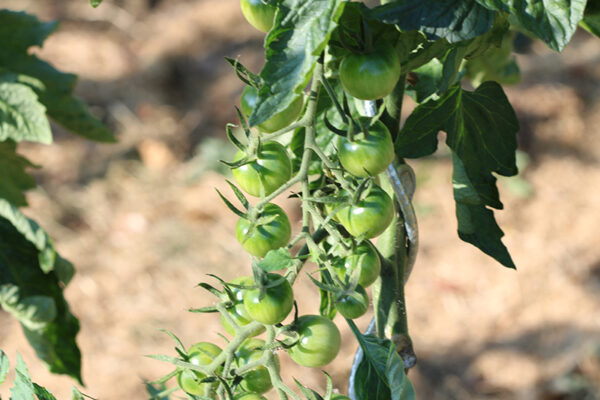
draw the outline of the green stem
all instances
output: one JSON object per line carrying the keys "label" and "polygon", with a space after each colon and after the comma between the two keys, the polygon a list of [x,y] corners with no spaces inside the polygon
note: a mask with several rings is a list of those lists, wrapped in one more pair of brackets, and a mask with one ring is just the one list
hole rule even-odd
{"label": "green stem", "polygon": [[390,132],[394,143],[400,130],[401,116],[406,80],[406,75],[402,75],[398,81],[392,93],[384,99],[385,106],[385,110],[380,119],[386,126]]}

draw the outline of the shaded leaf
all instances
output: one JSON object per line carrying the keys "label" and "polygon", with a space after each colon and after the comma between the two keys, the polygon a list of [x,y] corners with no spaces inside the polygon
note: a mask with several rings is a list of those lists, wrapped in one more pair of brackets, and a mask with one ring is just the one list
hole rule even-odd
{"label": "shaded leaf", "polygon": [[0,171],[2,171],[2,176],[0,179],[0,198],[6,199],[7,201],[16,206],[26,206],[27,202],[23,192],[36,187],[34,179],[29,174],[25,172],[25,168],[36,167],[30,161],[16,153],[16,143],[10,140],[0,142]]}
{"label": "shaded leaf", "polygon": [[[420,105],[408,118],[396,141],[396,150],[399,157],[423,156],[432,153],[437,146],[437,134],[441,129],[447,133],[446,143],[453,151],[463,168],[459,170],[455,169],[455,194],[458,203],[484,207],[502,208],[493,172],[506,176],[516,175],[517,171],[515,156],[516,148],[516,133],[519,128],[515,113],[500,86],[493,82],[485,82],[473,92],[468,92],[456,85],[437,100],[430,100]],[[490,227],[483,229],[479,222],[493,218],[493,212],[477,212],[477,217],[470,220],[477,231],[469,230],[464,226],[459,232],[459,237],[473,244],[508,267],[515,268],[511,259],[504,254],[505,249],[500,240],[502,234],[501,230]],[[479,235],[477,240],[466,234],[467,230],[472,235]],[[464,215],[465,207],[460,207],[460,215]],[[470,219],[461,217],[464,225]]]}
{"label": "shaded leaf", "polygon": [[487,32],[492,26],[494,15],[492,11],[479,4],[474,0],[398,0],[372,9],[370,16],[389,24],[395,24],[403,31],[420,31],[425,33],[431,41],[442,38],[452,43],[474,38]]}
{"label": "shaded leaf", "polygon": [[70,312],[64,297],[59,279],[54,271],[44,272],[40,266],[39,251],[8,219],[0,217],[0,305],[19,319],[26,337],[38,355],[48,366],[51,372],[67,374],[81,381],[80,372],[80,354],[75,338],[79,330],[79,322]]}
{"label": "shaded leaf", "polygon": [[8,358],[6,354],[0,348],[0,386],[6,379],[6,377],[9,371],[10,366]]}
{"label": "shaded leaf", "polygon": [[2,40],[0,47],[9,48],[13,51],[25,52],[30,46],[41,46],[47,37],[58,28],[58,23],[53,21],[44,23],[40,22],[35,16],[22,12],[11,11],[5,9],[0,11],[0,36]]}

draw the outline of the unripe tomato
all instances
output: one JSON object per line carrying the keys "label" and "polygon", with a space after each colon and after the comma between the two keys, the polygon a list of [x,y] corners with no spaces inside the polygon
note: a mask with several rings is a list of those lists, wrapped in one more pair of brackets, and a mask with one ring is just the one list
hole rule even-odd
{"label": "unripe tomato", "polygon": [[369,53],[363,54],[350,54],[344,57],[340,65],[339,75],[343,86],[349,94],[362,100],[374,100],[382,98],[390,94],[398,81],[401,73],[401,67],[398,55],[393,47],[387,44],[383,44],[378,46]]}
{"label": "unripe tomato", "polygon": [[[256,159],[250,163],[232,169],[232,173],[236,181],[244,191],[253,196],[259,197],[261,193],[261,181],[264,188],[265,196],[269,195],[290,179],[292,172],[292,165],[290,159],[284,146],[277,142],[272,141],[261,144],[260,150],[256,155]],[[234,162],[241,160],[247,155],[244,152],[238,151],[234,158]]]}
{"label": "unripe tomato", "polygon": [[[352,174],[359,177],[363,177],[374,176],[384,171],[393,160],[395,156],[394,147],[391,136],[388,129],[381,121],[376,121],[368,130],[368,136],[363,138],[356,138],[351,143],[346,137],[340,137],[338,144],[338,157],[343,167]],[[361,117],[361,122],[365,124],[369,124],[369,118]]]}
{"label": "unripe tomato", "polygon": [[342,208],[337,214],[338,220],[351,235],[357,238],[372,238],[377,236],[383,232],[390,224],[394,215],[394,206],[392,200],[383,189],[374,184],[367,196],[353,205],[349,204]]}
{"label": "unripe tomato", "polygon": [[268,251],[276,249],[287,245],[291,237],[291,224],[285,212],[277,205],[270,203],[265,206],[261,216],[264,217],[276,216],[276,218],[269,223],[256,227],[251,234],[247,236],[251,225],[250,221],[244,218],[239,219],[236,226],[236,234],[237,240],[241,243],[243,248],[249,253],[257,257],[264,257]]}
{"label": "unripe tomato", "polygon": [[276,7],[264,3],[260,0],[241,0],[240,3],[242,12],[247,21],[254,27],[262,32],[267,33],[273,26]]}
{"label": "unripe tomato", "polygon": [[[279,130],[288,126],[298,119],[303,107],[303,99],[302,95],[298,95],[287,108],[271,117],[271,118],[259,124],[258,127],[262,132],[271,133]],[[241,107],[243,114],[248,118],[256,105],[258,98],[258,94],[257,89],[251,86],[247,86],[242,93],[241,102]]]}
{"label": "unripe tomato", "polygon": [[293,346],[287,350],[291,358],[299,365],[309,367],[318,367],[326,365],[336,357],[340,349],[341,343],[341,335],[336,325],[332,321],[325,317],[318,315],[306,315],[298,318],[295,324],[295,328],[299,335],[299,341]]}
{"label": "unripe tomato", "polygon": [[381,262],[376,250],[370,241],[363,241],[353,249],[352,253],[344,258],[342,264],[334,266],[340,279],[344,280],[346,275],[351,275],[354,270],[360,270],[359,275],[358,284],[365,288],[369,287],[379,276],[381,268]]}
{"label": "unripe tomato", "polygon": [[338,394],[334,394],[331,398],[331,400],[351,400],[350,398],[344,395]]}
{"label": "unripe tomato", "polygon": [[[251,318],[261,323],[268,325],[274,325],[283,321],[292,310],[294,298],[292,288],[289,282],[284,279],[277,285],[266,289],[264,297],[260,299],[260,289],[253,289],[244,291],[243,298],[246,309]],[[281,280],[282,276],[277,274],[269,273],[267,276],[267,281],[272,282],[277,280]]]}
{"label": "unripe tomato", "polygon": [[[200,381],[207,376],[197,371],[186,370],[179,373],[177,377],[177,381],[180,388],[189,394],[210,397],[214,396],[216,388],[219,385],[215,382],[211,382],[201,383]],[[200,342],[191,346],[188,352],[189,359],[188,362],[195,365],[208,365],[221,353],[221,349],[217,346],[208,342]]]}
{"label": "unripe tomato", "polygon": [[[245,392],[250,392],[260,394],[264,393],[271,389],[272,385],[269,373],[266,367],[261,365],[243,374],[243,378],[239,385],[240,388]],[[263,354],[263,350],[256,350],[265,345],[265,341],[258,339],[249,339],[242,344],[236,353],[236,367],[238,368],[255,361],[259,360]],[[277,367],[279,370],[279,362],[277,357],[275,358]]]}
{"label": "unripe tomato", "polygon": [[344,318],[353,319],[358,318],[365,314],[369,305],[369,298],[363,286],[357,285],[354,292],[344,295],[336,300],[335,303],[337,309]]}
{"label": "unripe tomato", "polygon": [[266,400],[266,398],[256,393],[241,393],[234,396],[234,400]]}

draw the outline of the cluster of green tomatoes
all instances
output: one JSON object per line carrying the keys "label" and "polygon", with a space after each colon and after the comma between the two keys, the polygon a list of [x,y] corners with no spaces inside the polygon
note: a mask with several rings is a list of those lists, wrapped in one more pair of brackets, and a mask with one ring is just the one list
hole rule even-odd
{"label": "cluster of green tomatoes", "polygon": [[[314,197],[328,198],[315,208],[325,222],[340,232],[343,242],[326,240],[318,245],[330,264],[322,287],[332,292],[336,309],[344,318],[355,319],[365,314],[370,303],[366,289],[380,276],[381,264],[378,252],[370,240],[384,232],[393,220],[395,208],[392,199],[375,181],[374,177],[383,172],[394,159],[392,137],[383,122],[372,122],[370,118],[360,117],[358,121],[359,129],[352,137],[339,136],[336,157],[344,176],[344,184],[336,181],[336,176],[330,176],[330,190],[314,192]],[[292,312],[295,303],[293,290],[289,280],[283,275],[254,268],[252,276],[239,277],[224,285],[226,311],[220,310],[223,329],[232,336],[251,323],[260,322],[235,352],[232,371],[243,371],[233,383],[234,400],[264,400],[263,394],[272,388],[270,372],[263,364],[248,369],[243,366],[262,360],[265,352],[273,352],[278,369],[279,364],[275,350],[283,348],[297,364],[307,367],[321,367],[334,360],[340,350],[341,336],[335,323],[323,315],[296,315],[293,322],[285,327],[282,323]],[[262,200],[279,190],[291,180],[295,171],[287,148],[278,141],[260,139],[270,133],[282,130],[299,119],[304,108],[304,97],[300,94],[286,109],[258,125],[259,134],[249,138],[249,144],[241,147],[231,163],[233,177],[242,191],[261,200],[261,205],[240,213],[236,228],[236,236],[242,247],[257,260],[263,259],[270,251],[290,247],[292,225],[284,210],[276,204]],[[395,51],[382,48],[370,54],[345,57],[340,64],[339,77],[346,91],[354,97],[361,99],[379,99],[392,91],[401,72]],[[200,372],[185,369],[178,374],[178,384],[187,394],[213,399],[220,381],[212,380]],[[248,21],[259,30],[270,31],[276,8],[259,0],[241,0],[242,11]],[[223,350],[212,343],[200,342],[192,346],[183,357],[186,362],[207,367]],[[250,85],[242,91],[241,112],[246,118],[251,114],[258,97],[257,88]],[[290,339],[281,341],[281,347],[277,348],[256,337],[271,325]],[[379,78],[380,85],[374,85],[369,72],[389,74]],[[336,394],[331,400],[348,400],[347,396]],[[221,366],[214,373],[219,376]]]}

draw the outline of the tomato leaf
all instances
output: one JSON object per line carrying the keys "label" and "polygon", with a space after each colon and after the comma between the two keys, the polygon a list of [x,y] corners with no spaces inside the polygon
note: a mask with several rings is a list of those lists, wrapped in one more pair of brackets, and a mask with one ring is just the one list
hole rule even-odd
{"label": "tomato leaf", "polygon": [[[51,372],[67,374],[81,382],[80,369],[80,354],[75,338],[79,330],[79,322],[70,312],[64,297],[60,278],[55,270],[43,271],[40,262],[40,252],[33,243],[6,218],[0,216],[0,305],[18,319],[28,340],[38,355],[48,366]],[[24,224],[28,220],[19,220]]]}
{"label": "tomato leaf", "polygon": [[580,22],[580,26],[581,26],[588,31],[598,37],[600,37],[600,2],[594,1],[588,1],[585,11],[583,20]]}
{"label": "tomato leaf", "polygon": [[0,169],[3,175],[0,181],[0,197],[17,206],[26,206],[27,202],[23,192],[36,186],[33,178],[24,171],[28,167],[37,167],[29,161],[16,153],[16,143],[10,140],[0,142]]}
{"label": "tomato leaf", "polygon": [[[20,12],[0,10],[0,35],[3,39],[0,43],[0,62],[3,74],[8,73],[16,76],[16,83],[28,86],[37,95],[37,99],[46,109],[47,114],[58,123],[73,132],[88,139],[103,142],[111,142],[115,140],[111,132],[96,118],[89,111],[86,105],[72,95],[77,79],[75,75],[57,71],[49,64],[28,53],[28,49],[32,46],[41,46],[46,38],[58,26],[55,22],[47,23],[42,23],[36,17]],[[49,137],[43,136],[42,142],[49,143]]]}
{"label": "tomato leaf", "polygon": [[294,263],[294,259],[288,250],[284,248],[278,248],[280,249],[272,250],[268,251],[265,257],[257,263],[259,268],[266,272],[270,272],[282,270],[291,267]]}
{"label": "tomato leaf", "polygon": [[257,102],[248,123],[252,126],[260,124],[276,114],[286,109],[309,82],[318,58],[323,51],[329,39],[344,8],[345,2],[341,0],[283,0],[280,4],[274,25],[266,38],[266,63],[260,74],[263,84],[259,90]]}
{"label": "tomato leaf", "polygon": [[91,6],[95,8],[99,6],[102,2],[104,0],[90,0],[90,2]]}
{"label": "tomato leaf", "polygon": [[370,16],[385,23],[397,25],[401,31],[420,31],[425,33],[431,41],[442,38],[452,43],[474,38],[487,32],[492,26],[494,18],[494,12],[484,7],[473,0],[397,0],[387,4],[376,7],[371,10]]}
{"label": "tomato leaf", "polygon": [[394,345],[390,340],[378,338],[374,335],[363,335],[351,320],[347,320],[363,352],[363,357],[355,374],[355,394],[357,399],[382,400],[415,400],[415,393],[412,384],[404,372],[404,362],[397,352]]}
{"label": "tomato leaf", "polygon": [[[451,148],[460,164],[455,163],[455,198],[458,203],[473,205],[466,214],[467,207],[456,208],[459,219],[459,238],[473,244],[508,267],[514,268],[514,264],[500,240],[502,232],[494,222],[493,226],[484,229],[483,222],[493,219],[493,213],[481,211],[487,206],[499,209],[503,208],[492,172],[511,177],[517,173],[515,156],[516,148],[516,133],[519,128],[515,113],[500,86],[493,82],[485,82],[473,92],[468,92],[456,85],[437,100],[430,100],[420,105],[407,120],[396,141],[396,150],[399,157],[421,157],[432,153],[437,148],[437,134],[441,129],[447,133],[446,143]],[[474,206],[480,207],[478,213],[473,210]],[[470,224],[465,216],[471,216]],[[475,226],[475,230],[466,228]]]}
{"label": "tomato leaf", "polygon": [[50,125],[45,114],[46,109],[38,100],[36,93],[26,85],[19,83],[3,81],[4,76],[0,76],[0,141],[11,139],[17,142],[25,140],[49,144],[52,142],[52,134],[50,129]]}
{"label": "tomato leaf", "polygon": [[477,0],[478,3],[490,10],[503,11],[509,11],[511,15],[510,20],[512,24],[524,29],[542,40],[553,50],[561,51],[571,39],[584,15],[587,0],[526,1],[520,0]]}

